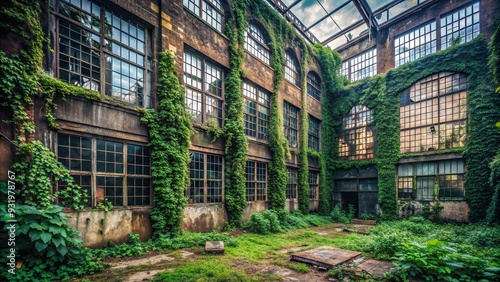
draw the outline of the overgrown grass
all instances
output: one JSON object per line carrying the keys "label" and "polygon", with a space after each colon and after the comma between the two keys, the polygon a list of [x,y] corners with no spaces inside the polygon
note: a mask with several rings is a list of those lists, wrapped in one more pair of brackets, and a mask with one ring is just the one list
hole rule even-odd
{"label": "overgrown grass", "polygon": [[226,260],[214,260],[211,258],[206,258],[202,260],[190,261],[186,265],[178,267],[174,269],[169,269],[159,274],[153,281],[236,281],[249,282],[256,281],[281,281],[281,277],[273,275],[267,275],[259,273],[251,273],[247,274],[245,271],[241,270],[233,263]]}
{"label": "overgrown grass", "polygon": [[[241,235],[234,237],[226,233],[196,233],[184,232],[182,236],[174,238],[161,238],[157,241],[139,242],[136,237],[131,237],[131,243],[116,246],[95,252],[101,256],[134,255],[144,254],[149,251],[163,251],[183,248],[202,249],[206,240],[220,240],[225,242],[225,252],[223,256],[195,256],[195,261],[188,263],[178,256],[174,269],[167,270],[160,275],[157,281],[269,281],[280,280],[276,277],[257,274],[259,267],[268,264],[289,268],[298,273],[306,273],[311,270],[309,266],[289,260],[290,253],[326,246],[364,252],[366,256],[395,261],[399,271],[392,278],[401,279],[413,276],[418,279],[440,279],[451,271],[477,279],[483,274],[494,280],[500,269],[500,227],[492,227],[481,224],[460,225],[452,224],[437,224],[420,217],[414,217],[404,220],[380,223],[376,226],[369,228],[370,235],[340,232],[346,225],[330,222],[330,217],[325,217],[295,213],[289,216],[286,222],[280,224],[282,231],[276,233],[260,234],[246,231]],[[432,271],[435,267],[449,267],[444,272]],[[415,258],[426,261],[420,264]],[[425,267],[431,268],[428,272]]]}

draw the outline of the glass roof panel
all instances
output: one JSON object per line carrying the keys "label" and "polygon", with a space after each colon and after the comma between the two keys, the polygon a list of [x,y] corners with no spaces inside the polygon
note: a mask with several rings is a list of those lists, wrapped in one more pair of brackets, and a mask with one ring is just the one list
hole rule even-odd
{"label": "glass roof panel", "polygon": [[[360,7],[368,5],[368,11],[371,11],[378,24],[386,22],[417,6],[422,3],[435,0],[302,0],[298,2],[295,0],[266,0],[269,4],[277,9],[281,12],[285,11],[288,7],[297,2],[291,9],[287,11],[287,17],[291,19],[298,19],[303,25],[298,24],[300,29],[307,30],[306,34],[310,32],[321,42],[328,41],[324,43],[333,48],[340,46],[347,42],[347,38],[354,39],[367,30],[367,24],[365,23],[351,30],[344,31],[354,24],[363,19],[355,3]],[[337,35],[342,35],[330,42],[327,40]],[[325,17],[330,13],[339,8],[342,7],[330,16]],[[315,26],[311,27],[314,23]]]}
{"label": "glass roof panel", "polygon": [[367,25],[363,23],[362,25],[345,34],[326,44],[326,46],[331,47],[329,48],[335,49],[351,40],[353,40],[357,38],[361,35],[367,32],[368,28],[368,26]]}
{"label": "glass roof panel", "polygon": [[[325,19],[317,25],[310,29],[311,31],[321,42],[338,33],[355,23],[362,19],[362,18],[352,1],[345,6]],[[326,15],[326,13],[323,14]]]}
{"label": "glass roof panel", "polygon": [[377,10],[382,7],[391,2],[390,0],[366,0],[372,11],[372,12]]}
{"label": "glass roof panel", "polygon": [[307,27],[309,27],[323,17],[337,8],[350,0],[346,1],[329,1],[323,0],[319,1],[315,0],[302,0],[299,4],[295,5],[291,10],[305,25]]}

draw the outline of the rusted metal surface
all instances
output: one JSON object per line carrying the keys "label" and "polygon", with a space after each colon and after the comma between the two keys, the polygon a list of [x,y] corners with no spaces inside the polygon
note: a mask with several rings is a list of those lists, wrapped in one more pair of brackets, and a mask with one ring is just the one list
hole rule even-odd
{"label": "rusted metal surface", "polygon": [[329,269],[341,264],[351,262],[362,254],[361,252],[357,252],[335,248],[327,246],[317,248],[292,254],[291,256],[291,260],[299,261],[305,263],[327,268]]}

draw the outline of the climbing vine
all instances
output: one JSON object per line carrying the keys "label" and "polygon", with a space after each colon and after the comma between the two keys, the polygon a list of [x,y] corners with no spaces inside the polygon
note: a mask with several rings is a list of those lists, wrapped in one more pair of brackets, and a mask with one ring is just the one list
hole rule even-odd
{"label": "climbing vine", "polygon": [[322,102],[323,100],[321,129],[322,137],[322,150],[320,160],[321,169],[320,174],[319,201],[319,206],[318,211],[322,214],[329,214],[331,210],[331,202],[332,196],[331,192],[333,180],[333,161],[337,158],[338,152],[338,148],[336,145],[336,130],[335,132],[336,118],[329,112],[333,107],[334,97],[343,85],[341,77],[338,75],[341,65],[341,59],[338,53],[334,52],[330,49],[325,47],[320,44],[314,44],[314,51],[317,57],[322,70]]}
{"label": "climbing vine", "polygon": [[[302,96],[304,96],[305,90],[305,63],[312,53],[311,47],[307,45],[303,39],[299,36],[292,26],[287,23],[279,13],[261,1],[251,1],[248,4],[248,10],[263,23],[270,37],[271,65],[274,71],[273,84],[273,94],[271,100],[271,114],[269,126],[269,146],[272,160],[270,162],[268,168],[268,198],[269,208],[277,212],[282,221],[285,217],[286,185],[287,181],[286,166],[286,160],[290,158],[290,152],[283,131],[282,108],[277,97],[284,78],[285,48],[287,47],[300,51],[302,62],[301,74]],[[301,211],[305,206],[305,201],[309,206],[308,183],[307,150],[307,131],[301,130],[299,136],[301,144],[299,148],[299,159],[301,166],[299,173],[299,204]],[[307,113],[306,108],[303,108],[301,118],[302,127],[307,121]],[[306,140],[303,144],[304,137]],[[304,120],[304,113],[306,117]]]}
{"label": "climbing vine", "polygon": [[246,14],[246,1],[234,0],[234,8],[231,19],[228,21],[226,33],[230,39],[229,43],[230,55],[230,70],[226,78],[225,93],[225,98],[226,116],[224,129],[225,145],[225,205],[228,216],[228,220],[227,227],[232,228],[240,227],[242,213],[247,204],[246,197],[246,177],[245,173],[248,145],[244,130],[243,94],[241,89],[241,79],[244,74],[242,69],[243,61],[245,54],[244,43],[244,32],[248,24]]}
{"label": "climbing vine", "polygon": [[155,110],[148,110],[141,120],[148,126],[150,141],[148,145],[151,149],[152,169],[152,180],[154,188],[155,204],[151,216],[154,237],[167,236],[176,236],[181,230],[180,225],[187,200],[183,193],[189,185],[189,174],[188,165],[190,161],[189,147],[190,143],[190,136],[193,131],[191,121],[185,109],[185,98],[176,76],[173,56],[167,52],[163,52],[159,54],[158,68],[159,72],[157,90],[158,105]]}
{"label": "climbing vine", "polygon": [[397,219],[396,170],[396,164],[400,158],[418,155],[422,154],[400,154],[399,149],[399,94],[414,83],[423,78],[442,71],[461,72],[468,74],[468,124],[467,141],[464,148],[428,153],[433,155],[455,153],[463,153],[468,169],[465,182],[466,198],[471,209],[469,216],[470,221],[477,221],[485,218],[486,214],[484,203],[490,200],[493,193],[487,181],[491,172],[488,166],[500,144],[499,132],[495,128],[495,121],[500,120],[500,115],[495,109],[500,103],[500,97],[490,94],[494,93],[493,78],[485,67],[488,56],[488,50],[485,38],[481,36],[470,42],[450,47],[445,50],[434,53],[416,61],[405,64],[396,69],[392,69],[386,74],[378,75],[352,84],[334,93],[334,98],[329,104],[329,111],[323,115],[323,123],[330,123],[330,129],[326,128],[322,135],[326,143],[330,139],[326,135],[332,133],[335,137],[340,133],[341,119],[355,104],[363,104],[372,110],[377,134],[377,147],[374,159],[354,161],[338,161],[338,144],[331,142],[326,144],[325,153],[331,152],[331,160],[326,164],[329,170],[346,169],[371,165],[376,165],[378,175],[379,201],[382,219]]}
{"label": "climbing vine", "polygon": [[309,175],[308,152],[308,122],[309,122],[307,110],[307,82],[306,68],[309,55],[306,51],[302,56],[301,70],[300,72],[302,96],[301,116],[300,123],[301,123],[299,137],[299,154],[298,152],[299,160],[298,183],[298,199],[299,209],[304,215],[309,213],[310,200],[309,193]]}
{"label": "climbing vine", "polygon": [[[20,161],[14,164],[11,169],[16,172],[17,178],[17,183],[23,187],[20,191],[22,197],[21,201],[28,205],[41,209],[47,208],[51,206],[55,199],[60,198],[62,206],[70,206],[75,210],[81,210],[86,204],[87,191],[83,190],[79,186],[75,184],[73,179],[69,172],[62,164],[58,162],[53,152],[46,147],[39,141],[31,141],[33,142],[21,144],[18,154]],[[52,193],[52,189],[59,182],[64,183],[65,188]]]}

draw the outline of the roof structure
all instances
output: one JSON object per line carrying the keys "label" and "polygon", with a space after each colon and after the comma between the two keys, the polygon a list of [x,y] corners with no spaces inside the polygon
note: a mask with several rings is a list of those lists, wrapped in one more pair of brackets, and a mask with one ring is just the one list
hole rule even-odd
{"label": "roof structure", "polygon": [[330,47],[335,50],[372,34],[382,28],[400,19],[425,6],[437,1],[438,0],[266,0],[274,8],[299,31],[299,33],[311,43],[320,43]]}

